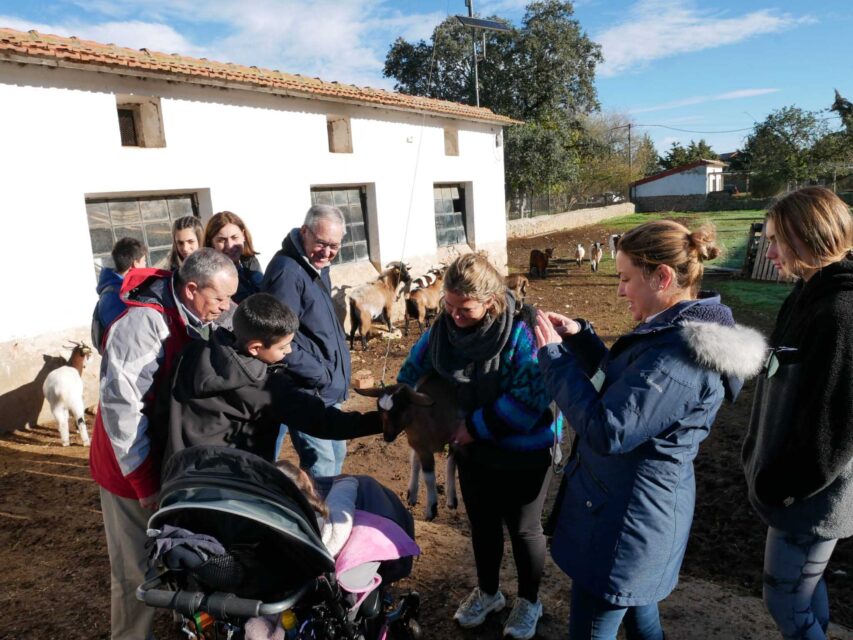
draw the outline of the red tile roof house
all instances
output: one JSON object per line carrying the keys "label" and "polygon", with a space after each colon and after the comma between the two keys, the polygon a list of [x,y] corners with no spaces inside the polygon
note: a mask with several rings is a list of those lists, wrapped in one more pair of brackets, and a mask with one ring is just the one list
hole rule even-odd
{"label": "red tile roof house", "polygon": [[647,177],[630,184],[631,201],[635,203],[638,211],[690,210],[702,207],[709,193],[723,191],[723,169],[727,164],[716,160],[701,159]]}
{"label": "red tile roof house", "polygon": [[[5,310],[0,319],[0,430],[18,428],[49,416],[42,408],[41,381],[46,374],[44,354],[58,355],[69,339],[88,339],[98,267],[108,263],[112,243],[122,236],[137,236],[148,244],[152,263],[164,257],[170,246],[170,224],[175,218],[192,213],[204,221],[216,211],[231,209],[247,221],[264,266],[291,228],[299,225],[312,202],[336,203],[349,218],[341,262],[331,274],[343,304],[345,287],[373,279],[384,263],[404,258],[416,271],[452,253],[484,249],[501,268],[506,264],[503,127],[515,122],[483,108],[343,84],[276,71],[62,37],[0,28],[0,163],[2,212],[8,231],[0,256]],[[87,403],[96,401],[98,365],[87,367]]]}

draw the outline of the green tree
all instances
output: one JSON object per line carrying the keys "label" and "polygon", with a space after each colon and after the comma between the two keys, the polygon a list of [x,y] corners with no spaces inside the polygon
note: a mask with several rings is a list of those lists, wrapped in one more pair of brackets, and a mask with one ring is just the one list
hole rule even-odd
{"label": "green tree", "polygon": [[[599,106],[594,83],[595,66],[602,60],[600,46],[587,38],[573,14],[572,3],[555,0],[540,0],[528,5],[521,26],[506,32],[485,31],[487,58],[479,64],[481,105],[503,115],[522,120],[550,118],[555,110],[563,110],[572,115],[596,110]],[[432,97],[470,104],[474,102],[471,62],[472,29],[464,27],[453,17],[449,17],[436,28],[429,43],[422,40],[413,44],[399,37],[391,46],[385,60],[384,75],[395,80],[395,90],[408,94]]]}
{"label": "green tree", "polygon": [[[757,124],[747,139],[743,151],[745,164],[754,175],[752,179],[753,191],[758,195],[770,195],[786,187],[803,183],[818,177],[834,144],[820,142],[830,133],[826,123],[815,113],[791,106],[771,112],[763,122]],[[760,185],[761,189],[756,190],[756,185]]]}
{"label": "green tree", "polygon": [[667,152],[666,156],[660,158],[659,163],[665,169],[671,169],[692,162],[703,159],[717,159],[717,153],[709,146],[703,138],[697,142],[692,140],[686,148],[677,142],[673,142],[670,148]]}
{"label": "green tree", "polygon": [[[480,105],[525,123],[507,128],[505,150],[507,187],[516,193],[559,189],[578,172],[580,134],[578,116],[599,109],[594,81],[595,67],[602,59],[599,45],[590,40],[573,17],[573,3],[559,0],[537,0],[528,5],[521,25],[504,32],[485,31],[487,58],[479,64]],[[386,57],[384,75],[395,79],[395,91],[473,104],[471,32],[450,16],[435,29],[430,42],[410,43],[402,39],[395,40]]]}

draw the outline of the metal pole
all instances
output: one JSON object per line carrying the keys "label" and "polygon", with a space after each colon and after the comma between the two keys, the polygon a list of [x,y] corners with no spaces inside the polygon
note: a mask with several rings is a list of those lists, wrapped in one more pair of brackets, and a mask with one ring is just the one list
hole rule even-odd
{"label": "metal pole", "polygon": [[[472,29],[472,43],[473,65],[473,77],[475,101],[476,106],[480,107],[478,80],[478,65],[476,45],[477,40],[476,29]],[[469,17],[474,17],[474,8],[473,4],[474,0],[466,0],[466,5],[468,8],[468,13]]]}
{"label": "metal pole", "polygon": [[632,146],[631,131],[632,125],[630,122],[627,126],[628,130],[628,149],[629,171],[629,182],[632,177]]}

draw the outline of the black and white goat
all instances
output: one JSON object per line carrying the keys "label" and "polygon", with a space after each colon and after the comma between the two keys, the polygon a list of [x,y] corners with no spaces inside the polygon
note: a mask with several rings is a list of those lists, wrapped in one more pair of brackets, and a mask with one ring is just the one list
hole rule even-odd
{"label": "black and white goat", "polygon": [[[359,394],[377,398],[383,427],[383,435],[386,442],[393,442],[401,431],[405,431],[411,449],[411,473],[407,498],[410,505],[417,504],[420,473],[422,469],[427,491],[427,501],[423,517],[429,522],[437,516],[437,497],[434,454],[444,451],[460,421],[460,411],[456,401],[456,393],[451,384],[436,374],[425,375],[413,388],[406,384],[397,384],[382,388],[355,390]],[[456,463],[451,449],[447,458],[446,469],[446,501],[448,509],[456,509],[458,504],[455,481]]]}
{"label": "black and white goat", "polygon": [[90,442],[84,418],[84,411],[83,384],[82,377],[84,369],[92,357],[92,349],[83,342],[73,342],[73,348],[67,364],[51,372],[44,381],[43,388],[44,395],[58,424],[62,446],[70,446],[69,414],[73,415],[83,446],[89,446]]}
{"label": "black and white goat", "polygon": [[356,331],[359,330],[363,350],[367,350],[367,336],[370,331],[373,319],[382,318],[386,322],[389,332],[393,330],[391,318],[392,307],[403,291],[403,287],[411,281],[408,265],[402,262],[393,262],[388,264],[385,269],[375,281],[358,287],[349,295],[350,315],[350,349],[353,348]]}
{"label": "black and white goat", "polygon": [[582,243],[577,243],[575,250],[575,260],[577,265],[580,267],[585,256],[585,249]]}

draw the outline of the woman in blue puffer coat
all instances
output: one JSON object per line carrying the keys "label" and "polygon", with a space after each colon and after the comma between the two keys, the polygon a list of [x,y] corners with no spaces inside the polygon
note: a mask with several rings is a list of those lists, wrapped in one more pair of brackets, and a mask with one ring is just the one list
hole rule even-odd
{"label": "woman in blue puffer coat", "polygon": [[615,261],[619,277],[618,295],[627,299],[630,312],[639,325],[608,350],[587,321],[570,319],[558,314],[540,312],[537,325],[538,359],[549,389],[577,436],[552,516],[554,529],[551,551],[555,562],[573,579],[569,631],[571,640],[613,639],[624,620],[627,639],[660,640],[663,636],[656,603],[667,597],[676,585],[691,526],[695,499],[694,460],[724,398],[735,399],[745,377],[757,374],[765,357],[765,342],[758,332],[735,325],[729,308],[721,304],[718,295],[698,291],[704,261],[717,256],[713,227],[691,232],[681,224],[666,220],[646,223],[621,236]]}

